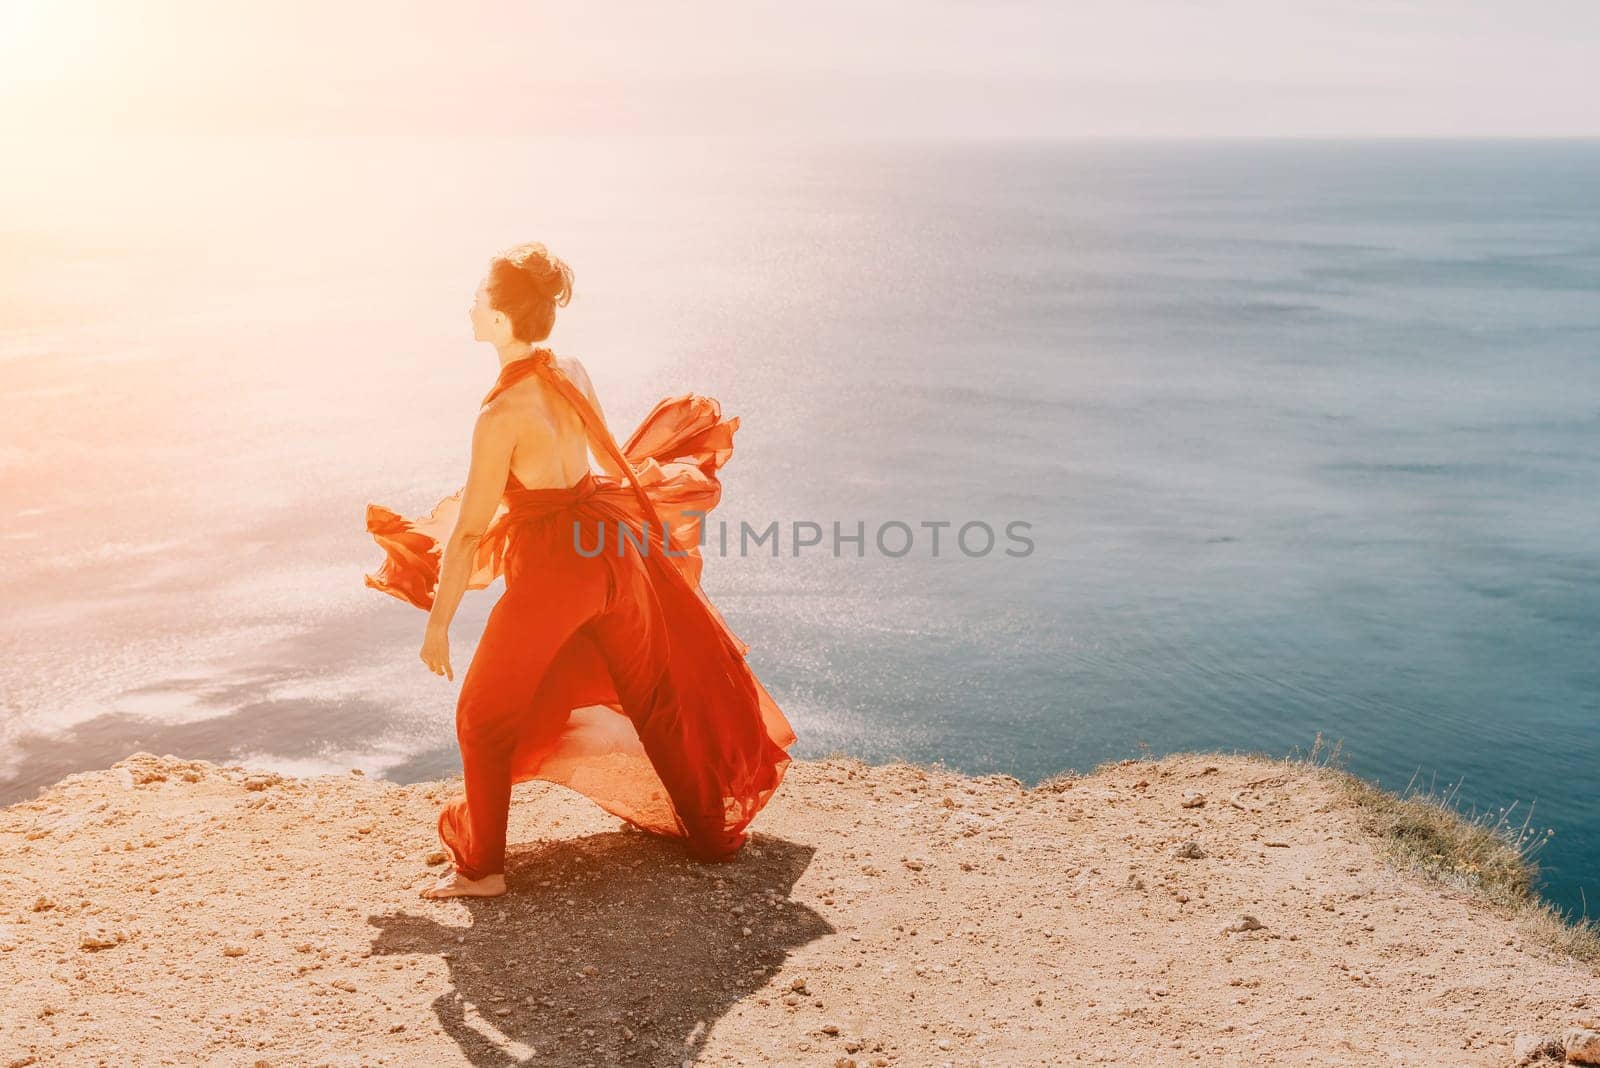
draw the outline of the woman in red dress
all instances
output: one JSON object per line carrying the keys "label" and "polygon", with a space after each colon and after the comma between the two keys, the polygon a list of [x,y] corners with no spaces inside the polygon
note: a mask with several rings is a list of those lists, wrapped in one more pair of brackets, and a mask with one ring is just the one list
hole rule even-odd
{"label": "woman in red dress", "polygon": [[[424,898],[504,894],[506,833],[512,784],[536,778],[565,784],[641,830],[681,840],[689,856],[708,863],[735,859],[749,824],[780,784],[796,734],[745,661],[748,646],[735,636],[699,586],[701,519],[721,498],[718,470],[730,456],[738,417],[723,418],[716,399],[688,392],[660,400],[620,449],[609,433],[593,386],[579,361],[540,346],[571,293],[571,271],[535,242],[495,256],[470,311],[475,338],[495,345],[501,369],[477,416],[466,485],[419,519],[369,503],[366,524],[386,556],[366,584],[430,612],[420,656],[429,669],[452,680],[447,631],[463,593],[505,576],[505,591],[492,609],[459,693],[455,720],[466,793],[442,808],[437,828],[452,867]],[[603,472],[589,469],[590,445]]]}

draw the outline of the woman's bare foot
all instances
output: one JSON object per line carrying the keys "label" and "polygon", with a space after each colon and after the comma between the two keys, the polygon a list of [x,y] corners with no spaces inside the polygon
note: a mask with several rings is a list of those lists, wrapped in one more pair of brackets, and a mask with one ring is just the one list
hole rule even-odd
{"label": "woman's bare foot", "polygon": [[504,873],[494,873],[477,880],[469,879],[450,869],[435,884],[422,890],[419,896],[434,900],[455,897],[490,897],[502,895],[508,891]]}

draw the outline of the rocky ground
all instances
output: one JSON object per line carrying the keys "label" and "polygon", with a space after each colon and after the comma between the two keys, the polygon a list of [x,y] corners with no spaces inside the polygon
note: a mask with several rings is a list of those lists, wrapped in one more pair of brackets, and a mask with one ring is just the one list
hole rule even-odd
{"label": "rocky ground", "polygon": [[566,788],[535,782],[516,787],[508,895],[494,900],[425,902],[416,893],[438,876],[434,815],[460,781],[401,786],[353,774],[291,780],[234,767],[139,753],[107,770],[81,774],[1,813],[0,1065],[850,1065],[1512,1065],[1558,1036],[1600,1013],[1596,968],[1559,956],[1509,913],[1388,866],[1351,803],[1315,765],[1211,754],[1126,762],[1028,789],[1007,776],[972,778],[916,765],[797,760],[738,862],[702,867],[671,843],[631,831]]}

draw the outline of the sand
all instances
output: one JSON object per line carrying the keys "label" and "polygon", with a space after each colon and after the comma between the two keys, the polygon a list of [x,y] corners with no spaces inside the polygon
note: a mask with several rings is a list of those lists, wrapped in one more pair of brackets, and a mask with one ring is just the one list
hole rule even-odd
{"label": "sand", "polygon": [[1600,1012],[1597,970],[1543,947],[1505,910],[1392,867],[1360,826],[1359,814],[1315,765],[1211,754],[1125,762],[1027,789],[1008,776],[970,778],[934,767],[797,760],[736,863],[706,866],[687,860],[675,843],[634,832],[567,788],[536,782],[516,787],[506,897],[430,903],[416,893],[439,876],[434,816],[460,780],[404,786],[352,774],[301,779],[138,753],[106,770],[78,774],[0,813],[5,916],[0,917],[0,1065],[849,1065],[1511,1065],[1517,1034],[1558,1033]]}

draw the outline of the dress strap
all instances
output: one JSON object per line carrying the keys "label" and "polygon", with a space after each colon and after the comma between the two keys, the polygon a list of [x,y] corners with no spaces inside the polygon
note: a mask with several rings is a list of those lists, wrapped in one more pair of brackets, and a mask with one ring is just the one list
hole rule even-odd
{"label": "dress strap", "polygon": [[577,386],[556,364],[552,350],[539,346],[530,355],[504,364],[494,385],[484,397],[484,405],[516,383],[531,374],[538,374],[572,405],[592,437],[599,441],[606,452],[625,474],[632,484],[644,517],[651,522],[665,543],[668,534],[651,499],[640,484],[637,474],[618,446],[602,418]]}

